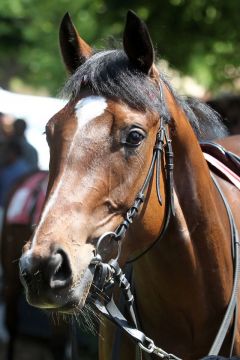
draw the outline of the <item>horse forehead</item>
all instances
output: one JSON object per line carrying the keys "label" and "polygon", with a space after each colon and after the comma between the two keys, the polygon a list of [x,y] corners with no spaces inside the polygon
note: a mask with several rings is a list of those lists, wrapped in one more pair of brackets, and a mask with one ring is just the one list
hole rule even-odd
{"label": "horse forehead", "polygon": [[90,95],[79,100],[75,105],[74,109],[78,124],[78,128],[84,127],[87,124],[91,121],[100,116],[103,115],[105,110],[108,106],[107,100],[102,96],[100,96]]}
{"label": "horse forehead", "polygon": [[113,115],[115,122],[117,123],[126,125],[132,121],[137,118],[142,122],[146,117],[146,113],[139,111],[136,109],[132,108],[124,102],[111,99],[108,99],[103,96],[89,95],[78,100],[74,107],[74,112],[77,119],[77,125],[78,129],[83,127],[96,118],[100,117],[104,114],[105,110],[108,110],[108,113]]}

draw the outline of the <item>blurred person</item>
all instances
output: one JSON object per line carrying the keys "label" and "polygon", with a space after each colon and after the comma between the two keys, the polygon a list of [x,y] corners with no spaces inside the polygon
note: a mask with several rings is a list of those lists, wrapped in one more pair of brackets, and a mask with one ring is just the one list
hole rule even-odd
{"label": "blurred person", "polygon": [[13,124],[13,139],[15,140],[21,145],[22,149],[22,156],[29,165],[30,166],[32,171],[34,171],[38,169],[38,155],[37,151],[27,140],[25,134],[27,128],[27,124],[25,120],[21,119],[16,119]]}
{"label": "blurred person", "polygon": [[[7,115],[1,112],[0,113],[0,170],[3,165],[4,165],[5,161],[5,146],[7,142],[9,134],[7,131],[6,126],[6,121]],[[0,234],[1,232],[1,226],[3,219],[3,209],[0,205]]]}
{"label": "blurred person", "polygon": [[5,154],[4,156],[5,160],[3,165],[0,169],[0,208],[4,208],[7,198],[12,188],[21,177],[26,174],[32,171],[31,165],[27,162],[23,156],[23,152],[21,144],[15,140],[11,139],[6,143],[5,150]]}
{"label": "blurred person", "polygon": [[5,150],[5,145],[10,134],[7,130],[6,127],[6,123],[8,119],[8,116],[5,114],[1,112],[0,113],[0,165],[1,167],[4,163],[5,159],[4,160]]}
{"label": "blurred person", "polygon": [[0,112],[0,144],[5,137],[4,124],[3,126],[4,120],[4,113]]}
{"label": "blurred person", "polygon": [[0,136],[4,136],[4,137],[8,138],[12,135],[13,131],[13,121],[15,120],[13,116],[12,115],[1,112],[0,113]]}
{"label": "blurred person", "polygon": [[0,113],[0,166],[2,165],[3,161],[4,145],[6,141],[6,136],[5,134],[3,120],[4,122],[4,115],[1,111]]}

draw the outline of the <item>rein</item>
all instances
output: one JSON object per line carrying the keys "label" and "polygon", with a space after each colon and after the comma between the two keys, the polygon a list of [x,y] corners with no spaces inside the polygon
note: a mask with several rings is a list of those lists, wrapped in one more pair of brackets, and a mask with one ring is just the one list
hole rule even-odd
{"label": "rein", "polygon": [[[165,165],[166,185],[166,208],[163,227],[159,236],[149,247],[140,254],[126,263],[131,263],[137,260],[149,251],[156,243],[162,239],[165,234],[168,227],[171,215],[175,216],[173,193],[173,153],[171,141],[168,134],[166,123],[161,116],[159,130],[157,134],[151,163],[145,180],[132,205],[127,212],[123,221],[114,231],[105,233],[98,239],[94,257],[91,262],[94,267],[94,278],[93,283],[105,296],[105,301],[100,301],[96,293],[92,294],[92,298],[93,304],[101,314],[114,323],[136,343],[136,359],[142,359],[142,351],[150,355],[153,354],[163,359],[174,360],[181,360],[180,358],[156,346],[153,340],[148,337],[139,329],[136,317],[136,312],[134,308],[134,297],[131,289],[131,285],[118,263],[121,253],[121,249],[122,241],[125,236],[128,229],[137,215],[141,206],[145,200],[145,193],[154,174],[155,167],[156,169],[156,190],[159,203],[162,206],[162,200],[160,192],[160,183],[161,163],[164,158]],[[231,354],[233,349],[234,339],[237,320],[237,291],[240,271],[239,246],[239,242],[238,233],[231,210],[219,186],[214,177],[212,177],[215,185],[224,203],[229,220],[230,225],[233,254],[234,274],[232,295],[222,323],[209,353],[209,355],[218,355],[231,323],[232,318],[234,318],[231,346]],[[108,262],[104,262],[100,253],[100,246],[107,238],[116,241],[118,248],[116,259],[112,259]],[[129,320],[124,316],[115,303],[113,297],[113,292],[115,285],[118,285],[123,295],[127,310]]]}

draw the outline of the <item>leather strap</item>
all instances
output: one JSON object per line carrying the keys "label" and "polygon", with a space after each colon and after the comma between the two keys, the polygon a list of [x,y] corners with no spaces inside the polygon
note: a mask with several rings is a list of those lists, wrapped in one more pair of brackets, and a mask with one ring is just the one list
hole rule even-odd
{"label": "leather strap", "polygon": [[128,321],[126,319],[117,307],[112,297],[111,299],[105,306],[97,300],[95,300],[94,304],[99,311],[107,318],[112,322],[122,329],[125,333],[129,335],[132,340],[145,351],[150,354],[154,353],[156,355],[163,359],[174,360],[182,360],[174,355],[166,352],[160,348],[156,347],[153,341],[149,338],[141,331],[129,325]]}
{"label": "leather strap", "polygon": [[228,167],[221,162],[213,156],[207,153],[203,152],[203,154],[207,162],[211,164],[214,168],[218,169],[224,176],[225,177],[227,177],[230,182],[233,183],[240,191],[240,176],[239,176]]}
{"label": "leather strap", "polygon": [[[122,336],[123,330],[119,327],[117,327],[112,349],[112,354],[111,359],[114,360],[120,360],[120,352],[122,340]],[[118,302],[119,304],[119,309],[123,314],[126,310],[126,306],[128,303],[128,301],[126,305],[126,295],[124,295],[122,291]],[[131,263],[130,265],[126,265],[124,270],[125,276],[129,284],[133,284],[132,277],[132,268]],[[142,351],[137,345],[135,348],[135,360],[142,360]],[[137,329],[139,328],[139,325],[135,316],[137,313],[137,311],[135,307],[132,311],[134,315],[134,323]],[[135,298],[134,294],[134,290],[133,286],[131,286],[132,290],[131,294]],[[133,306],[135,305],[135,301],[132,305]],[[128,307],[128,311],[130,310]]]}
{"label": "leather strap", "polygon": [[137,343],[142,343],[140,344],[146,345],[146,338],[145,334],[141,331],[129,325],[128,321],[127,320],[119,310],[116,305],[112,297],[111,300],[104,306],[100,301],[96,300],[94,304],[101,313],[112,322],[113,322],[131,337],[131,339]]}
{"label": "leather strap", "polygon": [[240,246],[239,240],[238,231],[236,227],[234,219],[229,205],[221,189],[214,176],[212,175],[213,182],[218,190],[221,197],[225,206],[228,216],[230,224],[231,236],[232,242],[234,270],[234,277],[232,293],[228,307],[219,330],[212,346],[209,352],[209,355],[218,355],[220,351],[225,338],[230,326],[232,319],[234,318],[233,330],[231,348],[231,352],[230,357],[232,354],[233,346],[235,334],[236,325],[237,321],[237,310],[238,290],[240,271],[239,244]]}
{"label": "leather strap", "polygon": [[[170,221],[171,215],[175,216],[174,200],[173,187],[174,189],[173,182],[173,170],[174,166],[173,159],[174,158],[172,146],[171,141],[166,130],[165,130],[164,134],[166,141],[165,157],[166,177],[166,198],[165,207],[166,207],[163,226],[160,234],[152,244],[145,250],[141,253],[135,257],[131,259],[126,262],[127,264],[132,263],[136,261],[143,256],[155,246],[164,236],[167,230]],[[164,137],[159,139],[156,144],[162,144],[162,147],[155,145],[155,151],[157,148],[156,155],[156,183],[158,199],[160,204],[162,200],[160,193],[160,172],[161,160],[160,155],[162,151]]]}

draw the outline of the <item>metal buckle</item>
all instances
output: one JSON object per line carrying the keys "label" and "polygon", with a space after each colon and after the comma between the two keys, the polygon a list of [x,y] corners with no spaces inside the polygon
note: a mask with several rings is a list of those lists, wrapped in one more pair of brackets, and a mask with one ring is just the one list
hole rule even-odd
{"label": "metal buckle", "polygon": [[155,348],[155,346],[153,340],[147,337],[146,336],[145,341],[149,342],[148,343],[147,347],[143,345],[143,344],[139,342],[138,344],[140,348],[144,351],[148,353],[153,353]]}

